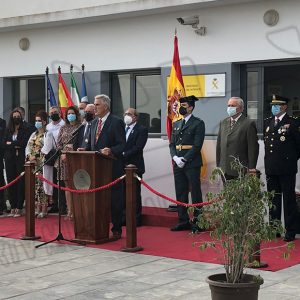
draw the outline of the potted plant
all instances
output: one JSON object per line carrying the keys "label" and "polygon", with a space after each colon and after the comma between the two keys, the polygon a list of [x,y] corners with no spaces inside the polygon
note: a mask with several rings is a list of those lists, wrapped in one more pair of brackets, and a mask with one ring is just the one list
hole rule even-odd
{"label": "potted plant", "polygon": [[200,243],[199,248],[203,250],[209,247],[213,247],[220,251],[225,270],[225,274],[216,274],[208,277],[207,280],[210,286],[213,300],[219,300],[228,299],[233,300],[238,299],[249,300],[258,299],[258,291],[264,280],[259,276],[246,274],[245,270],[250,259],[254,254],[257,245],[262,241],[269,241],[275,239],[278,233],[283,233],[283,229],[280,222],[267,222],[265,218],[269,209],[271,208],[273,194],[266,191],[262,191],[263,184],[257,176],[245,172],[245,167],[240,163],[238,159],[234,159],[231,167],[238,171],[238,178],[226,181],[224,174],[220,168],[213,169],[211,178],[213,182],[221,176],[224,183],[223,188],[218,194],[208,193],[207,198],[211,204],[202,208],[202,212],[198,218],[197,223],[200,228],[212,229],[210,234],[212,241]]}

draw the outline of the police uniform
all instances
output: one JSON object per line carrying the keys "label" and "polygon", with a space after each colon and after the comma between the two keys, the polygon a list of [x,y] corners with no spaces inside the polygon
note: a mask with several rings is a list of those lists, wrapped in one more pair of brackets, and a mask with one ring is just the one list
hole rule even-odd
{"label": "police uniform", "polygon": [[[172,133],[170,145],[169,146],[172,159],[174,156],[183,157],[185,164],[183,168],[179,168],[176,163],[173,164],[173,168],[175,183],[176,196],[177,200],[188,204],[188,196],[190,186],[191,190],[192,203],[197,203],[202,202],[202,198],[200,178],[200,173],[202,164],[201,149],[204,141],[205,133],[205,125],[203,120],[192,115],[191,114],[188,120],[184,125],[184,119],[179,120],[174,123]],[[189,229],[190,225],[186,207],[178,205],[178,214],[179,220],[177,225],[170,229],[174,231]],[[187,97],[180,99],[181,103],[186,102],[195,104],[193,96],[191,98]]]}
{"label": "police uniform", "polygon": [[[273,199],[274,206],[271,211],[271,219],[281,220],[281,199],[283,196],[284,214],[286,232],[285,240],[289,241],[295,239],[297,220],[297,209],[295,192],[295,188],[297,168],[297,162],[300,156],[300,123],[299,119],[290,116],[285,113],[281,120],[276,123],[274,116],[266,119],[264,123],[265,163],[265,168],[267,183],[267,187],[268,191],[275,191],[275,195]],[[283,98],[274,97],[271,103],[273,105],[280,104],[278,105],[287,104],[287,99],[282,100]]]}

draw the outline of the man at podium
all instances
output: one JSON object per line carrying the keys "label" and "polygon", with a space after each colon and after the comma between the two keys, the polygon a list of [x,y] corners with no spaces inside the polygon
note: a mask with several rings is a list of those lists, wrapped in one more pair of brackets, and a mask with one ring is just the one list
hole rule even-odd
{"label": "man at podium", "polygon": [[[125,133],[125,127],[123,121],[110,113],[111,99],[106,95],[103,94],[95,96],[94,102],[95,108],[95,118],[91,124],[90,137],[86,150],[99,151],[101,154],[114,157],[112,173],[113,181],[124,174],[122,162],[122,153],[125,147],[126,142]],[[122,182],[120,182],[113,186],[111,192],[111,215],[113,227],[112,226],[113,239],[120,239],[122,232],[122,222],[123,200],[123,187]]]}

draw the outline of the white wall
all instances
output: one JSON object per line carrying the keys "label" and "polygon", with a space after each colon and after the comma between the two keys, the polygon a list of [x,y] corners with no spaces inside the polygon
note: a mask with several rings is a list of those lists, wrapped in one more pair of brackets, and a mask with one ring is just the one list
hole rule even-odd
{"label": "white wall", "polygon": [[[156,139],[148,139],[148,141],[144,151],[144,155],[146,172],[143,178],[147,184],[159,192],[173,199],[176,199],[172,167],[168,144],[168,140]],[[205,140],[203,147],[203,151],[207,162],[207,171],[205,177],[201,179],[201,184],[203,199],[205,202],[205,195],[209,192],[217,192],[222,185],[221,182],[214,184],[212,184],[208,181],[212,171],[215,166],[215,158],[216,140]],[[142,201],[144,206],[157,207],[167,207],[172,203],[157,196],[144,187],[142,187]],[[262,172],[261,180],[265,183],[264,162],[264,145],[263,141],[259,141],[260,147],[257,169]],[[300,193],[300,159],[298,162],[298,172],[296,180],[296,190]]]}
{"label": "white wall", "polygon": [[1,1],[0,18],[5,18],[19,16],[52,12],[83,8],[86,7],[91,7],[99,5],[105,5],[114,3],[118,3],[131,2],[135,0],[62,0],[26,0],[26,6],[24,0],[11,0],[9,1]]}
{"label": "white wall", "polygon": [[[43,74],[46,66],[50,67],[50,72],[56,72],[58,65],[66,66],[68,72],[70,62],[79,67],[84,62],[88,71],[145,68],[171,66],[173,51],[173,34],[176,26],[178,32],[180,56],[182,65],[187,65],[276,59],[300,57],[299,20],[300,1],[289,0],[287,1],[265,1],[261,2],[203,9],[196,11],[184,11],[180,13],[173,13],[123,19],[54,28],[28,30],[5,33],[0,33],[0,76],[14,76]],[[207,26],[207,36],[201,37],[195,34],[191,26],[180,26],[175,17],[195,15],[199,13],[201,25]],[[265,26],[262,19],[265,11],[271,8],[277,9],[280,15],[279,24],[273,28]],[[21,37],[28,37],[31,43],[28,51],[20,51],[18,44]]]}

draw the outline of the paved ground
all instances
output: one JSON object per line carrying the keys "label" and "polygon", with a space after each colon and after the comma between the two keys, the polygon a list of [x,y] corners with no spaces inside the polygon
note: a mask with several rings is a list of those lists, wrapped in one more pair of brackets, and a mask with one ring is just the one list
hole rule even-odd
{"label": "paved ground", "polygon": [[[124,253],[72,245],[62,245],[53,243],[38,249],[34,247],[40,242],[26,241],[4,238],[0,238],[0,299],[101,299],[120,299],[124,300],[139,299],[147,300],[154,299],[172,299],[203,300],[210,299],[210,291],[205,279],[208,275],[223,271],[222,266],[211,264],[186,261],[145,255]],[[259,300],[269,299],[273,300],[300,299],[300,264],[288,269],[276,272],[250,271],[252,273],[260,273],[265,282],[259,293]]]}

